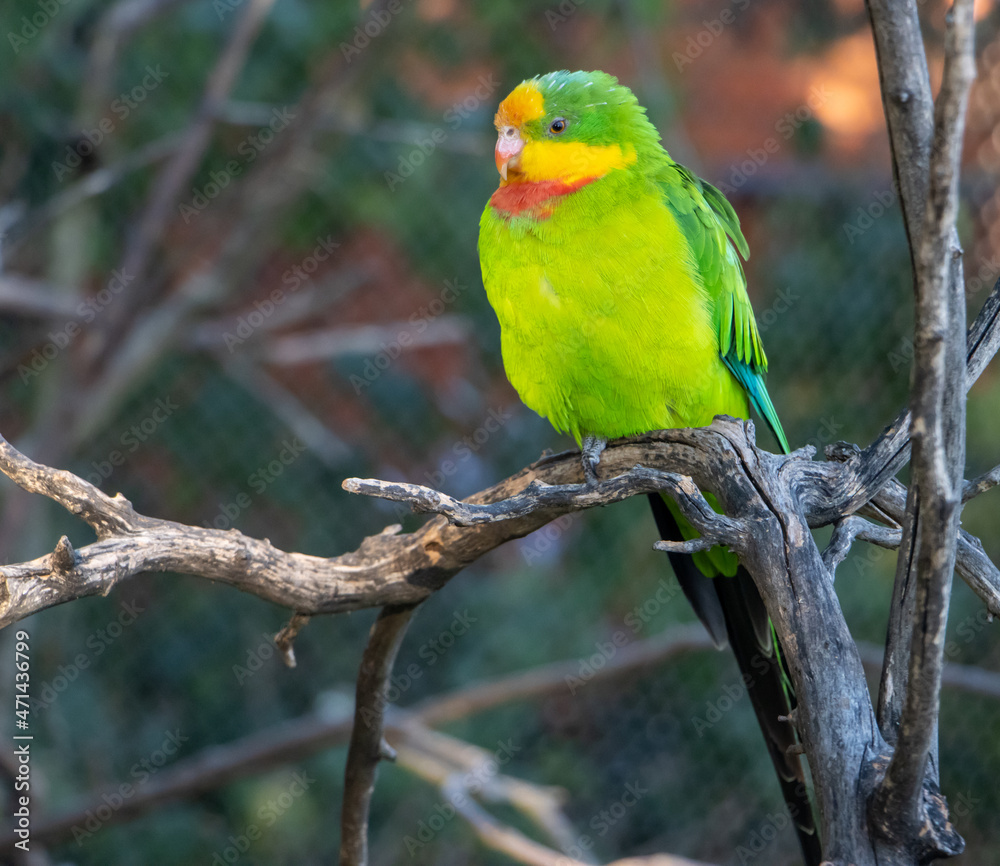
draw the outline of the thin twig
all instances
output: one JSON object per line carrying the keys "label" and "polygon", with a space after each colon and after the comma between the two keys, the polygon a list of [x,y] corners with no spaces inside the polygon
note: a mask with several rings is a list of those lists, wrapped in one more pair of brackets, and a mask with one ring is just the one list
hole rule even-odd
{"label": "thin twig", "polygon": [[[422,726],[410,717],[406,724],[393,729],[393,744],[397,751],[397,763],[441,789],[453,809],[459,806],[447,793],[447,785],[455,779],[467,780],[465,789],[458,797],[471,797],[491,803],[507,803],[524,815],[566,853],[578,837],[562,811],[569,795],[565,789],[534,784],[499,772],[499,768],[520,748],[510,740],[500,743],[500,748],[492,752]],[[408,842],[409,855],[415,856],[419,849],[410,846],[421,841]],[[596,862],[585,858],[588,863]]]}
{"label": "thin twig", "polygon": [[469,786],[462,777],[456,774],[441,786],[442,793],[453,804],[455,809],[471,826],[483,844],[527,866],[588,866],[588,864],[532,840],[515,828],[501,823],[475,802],[469,792]]}
{"label": "thin twig", "polygon": [[962,493],[962,503],[964,504],[1000,484],[1000,464],[991,470],[971,480],[965,482]]}
{"label": "thin twig", "polygon": [[896,549],[899,545],[902,532],[897,528],[880,526],[856,515],[851,515],[835,524],[832,537],[823,555],[823,559],[832,577],[837,567],[846,557],[854,541],[859,539],[887,549]]}
{"label": "thin twig", "polygon": [[[980,540],[961,528],[958,534],[958,546],[955,570],[982,601],[990,615],[1000,617],[1000,569],[987,557]],[[907,491],[899,481],[892,479],[881,489],[867,506],[858,513],[881,520],[887,517],[899,525],[904,519]]]}
{"label": "thin twig", "polygon": [[296,667],[297,663],[294,650],[294,642],[299,633],[309,622],[311,618],[308,614],[295,613],[291,618],[288,624],[275,635],[274,640],[275,645],[282,654],[283,661],[287,667],[292,668]]}
{"label": "thin twig", "polygon": [[428,487],[411,483],[353,478],[346,479],[342,485],[348,492],[408,503],[415,509],[444,515],[453,525],[468,527],[511,520],[529,515],[541,509],[558,509],[563,512],[621,501],[632,496],[652,492],[665,492],[674,496],[684,514],[702,534],[709,536],[715,544],[724,541],[731,545],[744,532],[739,522],[714,511],[691,478],[676,473],[666,472],[637,465],[627,472],[594,484],[549,485],[539,481],[531,482],[521,493],[503,500],[480,504],[464,502]]}
{"label": "thin twig", "polygon": [[[500,823],[468,795],[468,786],[461,777],[452,777],[442,788],[443,793],[455,805],[456,809],[472,827],[485,845],[504,854],[527,866],[589,866],[584,862],[535,842],[514,828]],[[667,854],[657,854],[649,857],[633,858],[615,862],[620,866],[704,866],[709,864]]]}
{"label": "thin twig", "polygon": [[392,755],[383,739],[386,695],[395,658],[416,606],[386,606],[380,613],[372,628],[361,662],[357,682],[354,719],[345,771],[345,783],[340,825],[341,831],[340,866],[368,866],[368,828],[369,808],[379,761]]}

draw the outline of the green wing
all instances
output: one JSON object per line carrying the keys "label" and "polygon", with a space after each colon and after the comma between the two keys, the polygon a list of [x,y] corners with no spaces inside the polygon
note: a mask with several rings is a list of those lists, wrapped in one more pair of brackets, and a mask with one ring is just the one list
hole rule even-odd
{"label": "green wing", "polygon": [[722,360],[745,389],[754,408],[770,427],[783,450],[787,453],[790,449],[764,382],[767,362],[746,287],[746,278],[737,251],[746,260],[750,255],[735,211],[720,191],[682,166],[672,162],[664,171],[660,181],[666,203],[671,209],[691,246],[706,288],[715,305],[715,321]]}
{"label": "green wing", "polygon": [[[795,702],[780,646],[752,576],[742,567],[730,567],[729,554],[715,548],[692,556],[670,555],[679,581],[696,612],[716,640],[727,637],[748,684],[749,695],[765,737],[808,864],[819,864],[823,859],[799,758],[790,749],[799,742],[789,719]],[[764,383],[767,362],[747,292],[745,275],[737,251],[746,259],[749,251],[735,212],[720,191],[677,164],[669,164],[659,179],[666,204],[670,207],[690,245],[714,309],[720,357],[745,390],[754,409],[767,422],[783,450],[789,452],[787,441]],[[663,538],[691,537],[694,532],[671,501],[657,502],[650,499]],[[722,636],[719,620],[726,626]]]}

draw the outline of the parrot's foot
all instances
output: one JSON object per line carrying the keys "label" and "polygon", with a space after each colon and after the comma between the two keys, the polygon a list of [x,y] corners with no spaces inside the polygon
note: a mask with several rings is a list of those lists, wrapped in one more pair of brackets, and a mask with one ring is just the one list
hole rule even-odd
{"label": "parrot's foot", "polygon": [[582,446],[582,462],[585,479],[587,484],[597,484],[596,469],[602,453],[607,445],[607,439],[588,434],[584,436]]}

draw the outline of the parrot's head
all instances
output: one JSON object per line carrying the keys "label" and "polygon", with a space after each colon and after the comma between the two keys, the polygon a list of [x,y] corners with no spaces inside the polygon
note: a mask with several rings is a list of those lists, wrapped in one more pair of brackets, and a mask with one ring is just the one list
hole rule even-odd
{"label": "parrot's head", "polygon": [[502,179],[501,185],[554,182],[573,188],[603,177],[611,172],[635,166],[645,154],[660,153],[659,136],[631,91],[608,73],[556,71],[522,82],[501,103],[494,119],[498,135],[495,151],[496,164]]}

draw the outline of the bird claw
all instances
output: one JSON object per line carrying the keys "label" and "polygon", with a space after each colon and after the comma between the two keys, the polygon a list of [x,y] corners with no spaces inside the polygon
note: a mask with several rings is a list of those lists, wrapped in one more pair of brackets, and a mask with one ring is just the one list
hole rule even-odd
{"label": "bird claw", "polygon": [[585,480],[588,485],[595,485],[598,481],[596,470],[602,453],[607,446],[607,439],[587,435],[583,438],[582,449],[582,463]]}

